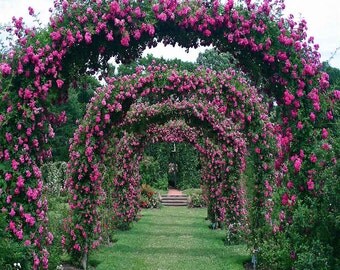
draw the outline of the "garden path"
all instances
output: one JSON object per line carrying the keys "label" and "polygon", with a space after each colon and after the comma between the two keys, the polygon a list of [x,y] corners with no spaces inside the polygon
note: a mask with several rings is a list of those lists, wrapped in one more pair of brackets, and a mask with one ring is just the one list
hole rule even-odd
{"label": "garden path", "polygon": [[180,190],[172,188],[169,188],[168,191],[168,196],[172,195],[173,196],[177,196],[181,195],[182,196],[183,194]]}
{"label": "garden path", "polygon": [[221,230],[210,230],[208,227],[209,221],[205,220],[207,210],[202,208],[172,207],[165,206],[160,209],[143,209],[141,213],[143,217],[128,231],[118,231],[115,235],[117,242],[110,246],[102,247],[90,256],[89,263],[95,266],[95,270],[208,270],[244,270],[244,262],[251,259],[248,254],[244,245],[228,246],[224,246],[225,231]]}

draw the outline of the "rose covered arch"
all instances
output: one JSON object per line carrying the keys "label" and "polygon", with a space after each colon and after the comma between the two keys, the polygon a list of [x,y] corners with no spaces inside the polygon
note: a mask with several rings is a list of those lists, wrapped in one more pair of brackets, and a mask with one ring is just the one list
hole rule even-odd
{"label": "rose covered arch", "polygon": [[[139,208],[138,206],[139,174],[139,165],[138,163],[142,156],[145,146],[150,143],[161,142],[186,142],[191,144],[205,161],[203,166],[213,167],[221,173],[225,171],[226,163],[225,156],[220,147],[205,137],[203,132],[196,128],[190,127],[182,120],[171,120],[164,124],[151,124],[146,131],[140,134],[125,133],[116,145],[115,150],[114,158],[110,159],[112,167],[116,166],[117,168],[112,170],[116,174],[111,178],[115,180],[107,179],[106,181],[114,183],[114,193],[110,199],[110,204],[113,200],[113,208],[116,217],[124,219],[125,224],[134,221]],[[225,212],[226,206],[222,204],[223,196],[218,196],[219,202],[215,201],[213,203],[212,198],[217,199],[215,192],[214,194],[207,194],[211,203],[211,214],[215,217],[209,216],[212,222],[220,221],[225,222]],[[212,181],[212,177],[221,177],[216,172],[208,174],[208,167],[203,178],[207,179],[206,184],[213,186]],[[221,185],[228,182],[226,176],[215,182],[215,188],[223,192],[217,185]],[[234,205],[244,210],[240,203],[235,203]],[[135,189],[130,189],[131,184],[135,185]],[[130,216],[125,213],[133,213]],[[236,192],[234,197],[238,198]],[[224,190],[225,195],[228,190]],[[124,195],[124,190],[128,193]],[[124,212],[119,211],[123,208]]]}
{"label": "rose covered arch", "polygon": [[[72,221],[68,225],[70,237],[68,243],[71,252],[79,259],[79,253],[86,256],[90,247],[99,245],[100,219],[95,208],[102,203],[100,199],[105,192],[102,188],[103,176],[100,169],[106,156],[115,156],[107,167],[113,167],[116,172],[112,181],[114,186],[113,207],[117,217],[127,223],[134,220],[138,211],[137,202],[139,178],[138,173],[138,162],[143,144],[148,138],[149,126],[166,123],[170,120],[181,118],[189,125],[199,129],[202,139],[208,137],[214,144],[205,139],[197,149],[205,148],[204,154],[209,158],[205,176],[211,207],[209,213],[209,217],[213,223],[226,221],[235,232],[243,225],[235,226],[244,213],[244,201],[242,188],[238,191],[240,185],[237,181],[245,167],[245,161],[248,151],[258,155],[256,173],[261,173],[269,187],[273,184],[270,176],[273,165],[271,161],[273,157],[270,141],[273,137],[273,129],[267,115],[268,113],[255,88],[248,85],[244,79],[237,76],[235,72],[214,72],[210,70],[198,69],[194,72],[178,71],[162,66],[150,66],[144,70],[140,69],[136,74],[111,80],[108,86],[97,90],[96,96],[92,98],[84,118],[74,136],[70,149],[70,176],[68,184],[71,194]],[[260,212],[264,209],[265,205],[263,201],[254,208],[253,219],[258,221]],[[255,195],[264,199],[263,190],[257,190]],[[155,136],[162,135],[162,129],[158,130],[154,127]],[[114,148],[114,154],[109,154],[110,148]],[[130,104],[124,106],[128,99]]]}
{"label": "rose covered arch", "polygon": [[[231,182],[225,173],[228,165],[228,159],[225,154],[221,149],[221,145],[216,144],[205,136],[203,131],[196,128],[190,127],[182,120],[171,120],[163,125],[157,124],[153,124],[149,126],[145,133],[137,135],[129,133],[124,135],[120,141],[116,151],[115,158],[111,160],[114,165],[123,164],[129,164],[126,169],[115,175],[113,182],[116,184],[115,193],[110,200],[116,202],[116,207],[119,208],[123,205],[128,205],[131,201],[131,195],[125,195],[122,199],[120,189],[125,187],[120,184],[125,183],[129,185],[135,182],[138,191],[139,181],[138,162],[132,163],[130,159],[139,161],[141,159],[145,146],[150,143],[161,142],[186,142],[192,145],[201,156],[202,164],[202,179],[201,184],[205,186],[207,201],[209,206],[208,217],[212,223],[218,222],[223,223],[232,224],[236,221],[241,223],[238,229],[246,222],[241,222],[241,216],[245,217],[246,210],[242,196],[244,192],[243,186],[239,187],[240,182]],[[134,149],[134,151],[129,151],[130,155],[126,156],[121,154],[126,152],[120,151],[124,146],[128,149]],[[235,202],[227,204],[226,201],[233,196]],[[235,187],[238,186],[237,190],[230,192],[230,185]],[[120,217],[125,217],[125,215],[114,209],[115,213],[119,213]],[[134,215],[138,212],[138,207],[135,207]],[[136,199],[134,205],[138,205]],[[130,220],[134,220],[133,215]]]}
{"label": "rose covered arch", "polygon": [[[291,210],[298,198],[314,198],[314,193],[308,187],[322,189],[322,185],[315,185],[318,173],[308,174],[315,166],[315,152],[320,153],[317,159],[324,159],[323,154],[331,148],[327,140],[327,130],[322,130],[324,121],[333,119],[333,112],[324,101],[323,91],[328,87],[328,76],[320,71],[319,53],[312,47],[312,40],[306,41],[306,22],[295,23],[293,19],[277,18],[274,9],[278,7],[277,1],[265,0],[258,4],[246,0],[240,5],[234,5],[232,0],[223,5],[216,1],[205,4],[199,1],[183,1],[163,0],[158,2],[118,1],[56,1],[56,8],[48,29],[40,31],[25,28],[20,19],[13,19],[13,34],[18,37],[17,43],[2,58],[0,65],[1,86],[0,94],[2,102],[0,106],[0,140],[1,182],[4,195],[0,198],[4,209],[8,214],[9,231],[33,250],[34,269],[41,265],[46,268],[48,263],[46,245],[52,241],[52,236],[48,233],[46,216],[47,202],[41,196],[43,184],[39,165],[52,155],[47,143],[49,137],[53,137],[53,124],[64,121],[64,115],[56,116],[51,113],[49,107],[66,99],[68,86],[84,71],[104,70],[108,59],[114,55],[118,61],[130,61],[138,57],[147,46],[154,46],[159,40],[166,44],[177,44],[186,48],[193,48],[199,45],[212,45],[220,51],[230,51],[238,60],[240,65],[254,82],[258,82],[258,91],[273,98],[278,105],[277,125],[279,153],[275,160],[277,185],[283,210]],[[129,105],[129,99],[123,105]],[[330,157],[324,160],[329,163]]]}

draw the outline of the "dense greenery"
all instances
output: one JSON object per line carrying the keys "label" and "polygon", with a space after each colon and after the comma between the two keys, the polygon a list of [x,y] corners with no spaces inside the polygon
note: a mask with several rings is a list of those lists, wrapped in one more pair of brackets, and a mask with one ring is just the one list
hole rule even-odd
{"label": "dense greenery", "polygon": [[229,68],[235,68],[237,61],[231,54],[227,52],[219,53],[217,50],[213,49],[208,49],[203,52],[204,53],[199,53],[199,54],[196,60],[197,65],[212,69],[218,71],[225,70]]}
{"label": "dense greenery", "polygon": [[129,75],[133,74],[136,72],[136,68],[139,67],[146,67],[151,65],[164,64],[165,64],[170,67],[176,67],[176,69],[183,70],[193,71],[197,66],[197,64],[190,62],[181,60],[176,58],[174,59],[166,59],[162,57],[160,58],[155,57],[151,54],[149,54],[145,57],[144,57],[137,59],[133,62],[132,63],[119,65],[116,76]]}
{"label": "dense greenery", "polygon": [[96,88],[100,85],[98,80],[91,76],[86,75],[81,78],[77,83],[70,88],[68,92],[67,101],[56,106],[51,107],[52,112],[58,115],[65,111],[66,117],[67,115],[66,123],[63,124],[55,130],[55,138],[51,142],[53,153],[53,159],[56,161],[68,161],[69,157],[69,151],[68,149],[69,145],[68,141],[72,136],[77,126],[78,120],[82,118],[86,110],[86,106],[93,95]]}
{"label": "dense greenery", "polygon": [[327,62],[323,62],[323,70],[328,73],[329,77],[329,81],[331,89],[340,89],[340,69],[330,66],[331,65]]}
{"label": "dense greenery", "polygon": [[[197,152],[190,144],[184,143],[171,144],[167,143],[160,143],[156,144],[151,144],[146,148],[143,160],[140,167],[142,182],[159,189],[167,189],[169,184],[180,189],[195,188],[200,187],[201,178],[200,173],[199,157]],[[177,172],[173,173],[169,172],[169,163],[177,164]],[[174,182],[174,181],[176,181],[176,186]]]}
{"label": "dense greenery", "polygon": [[5,270],[6,269],[12,270],[17,268],[13,265],[19,263],[22,269],[29,269],[29,264],[27,260],[27,256],[29,255],[29,250],[27,247],[23,247],[20,242],[16,241],[11,238],[9,233],[6,229],[7,226],[4,213],[0,212],[0,268]]}

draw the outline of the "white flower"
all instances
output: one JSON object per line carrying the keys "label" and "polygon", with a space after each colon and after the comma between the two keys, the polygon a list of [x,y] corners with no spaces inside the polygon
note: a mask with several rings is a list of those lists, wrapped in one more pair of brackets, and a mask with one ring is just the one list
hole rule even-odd
{"label": "white flower", "polygon": [[21,264],[19,263],[14,263],[14,268],[17,269],[21,269]]}

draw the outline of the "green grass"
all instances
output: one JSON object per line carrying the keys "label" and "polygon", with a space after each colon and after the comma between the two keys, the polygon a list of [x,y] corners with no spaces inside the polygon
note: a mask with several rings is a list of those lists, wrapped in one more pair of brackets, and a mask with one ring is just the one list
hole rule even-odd
{"label": "green grass", "polygon": [[208,228],[208,221],[205,221],[206,213],[206,209],[190,209],[183,207],[163,207],[162,209],[150,210],[142,210],[142,219],[129,231],[117,232],[116,236],[118,240],[112,247],[102,247],[90,256],[90,263],[93,261],[97,262],[96,270],[110,270],[114,269],[123,270],[187,270],[191,269],[200,270],[215,270],[219,269],[230,270],[239,270],[243,269],[243,262],[250,259],[244,245],[231,246],[224,246],[223,239],[226,232],[219,230],[213,231]]}

